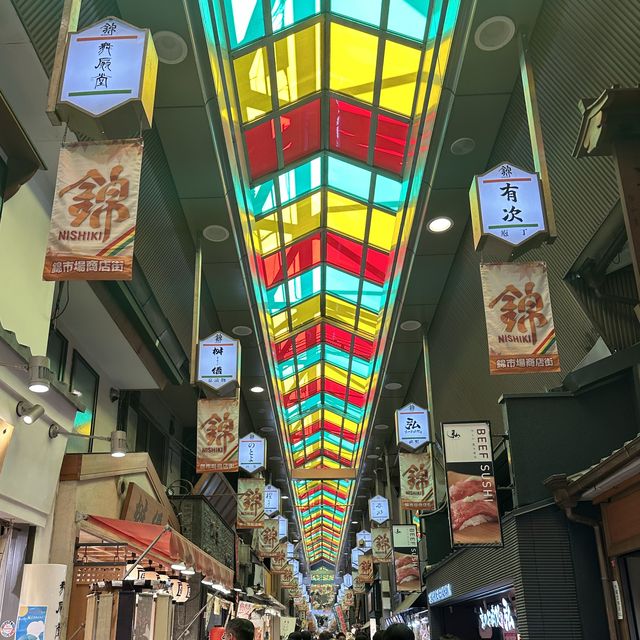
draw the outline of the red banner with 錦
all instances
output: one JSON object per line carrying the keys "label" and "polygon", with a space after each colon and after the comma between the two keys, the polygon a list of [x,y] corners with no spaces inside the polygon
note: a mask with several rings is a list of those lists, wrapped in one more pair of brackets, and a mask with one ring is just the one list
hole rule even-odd
{"label": "red banner with \u9326", "polygon": [[131,280],[143,146],[142,139],[93,142],[79,142],[65,145],[60,152],[57,178],[52,211],[50,229],[43,273],[43,280]]}

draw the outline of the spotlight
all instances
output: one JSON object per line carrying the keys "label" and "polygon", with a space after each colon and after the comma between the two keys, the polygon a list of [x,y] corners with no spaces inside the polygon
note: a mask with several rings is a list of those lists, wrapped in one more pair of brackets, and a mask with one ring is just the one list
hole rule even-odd
{"label": "spotlight", "polygon": [[195,571],[193,567],[189,567],[182,570],[181,573],[186,576],[190,576],[195,575]]}
{"label": "spotlight", "polygon": [[181,561],[171,564],[171,568],[176,571],[182,571],[187,569],[186,565]]}
{"label": "spotlight", "polygon": [[207,586],[213,586],[213,580],[207,576],[201,580],[201,584]]}
{"label": "spotlight", "polygon": [[29,383],[28,387],[30,391],[37,393],[44,393],[50,390],[51,374],[49,359],[45,356],[32,356],[29,360],[28,370],[29,374]]}
{"label": "spotlight", "polygon": [[254,393],[260,393],[264,392],[264,388],[258,385],[257,385],[250,388],[250,391]]}
{"label": "spotlight", "polygon": [[111,456],[115,458],[120,458],[125,456],[127,451],[126,438],[126,432],[120,430],[116,430],[111,433],[110,439],[111,447]]}
{"label": "spotlight", "polygon": [[44,415],[44,408],[38,404],[31,404],[25,400],[21,400],[16,407],[16,413],[22,420],[26,424],[30,425]]}

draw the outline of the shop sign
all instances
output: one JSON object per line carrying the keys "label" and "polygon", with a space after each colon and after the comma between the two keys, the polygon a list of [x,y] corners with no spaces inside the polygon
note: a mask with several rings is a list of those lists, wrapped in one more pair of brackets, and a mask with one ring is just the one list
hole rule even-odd
{"label": "shop sign", "polygon": [[133,250],[135,236],[143,145],[141,139],[105,142],[78,142],[65,145],[60,152],[43,276],[45,281],[74,280],[132,280]]}
{"label": "shop sign", "polygon": [[239,467],[250,473],[254,473],[265,468],[266,464],[266,443],[265,439],[252,432],[240,439],[239,444]]}
{"label": "shop sign", "polygon": [[239,340],[232,338],[220,331],[217,331],[199,342],[198,349],[198,381],[217,391],[228,385],[239,384],[240,358],[241,349]]}
{"label": "shop sign", "polygon": [[261,557],[272,557],[279,543],[278,528],[278,521],[275,519],[265,518],[263,522],[263,528],[259,530],[258,545],[258,552]]}
{"label": "shop sign", "polygon": [[614,594],[614,598],[616,606],[617,618],[619,620],[624,620],[624,610],[622,604],[622,600],[621,593],[618,581],[614,580],[613,579],[612,584]]}
{"label": "shop sign", "polygon": [[372,541],[372,533],[366,530],[362,530],[356,533],[356,543],[359,548],[366,552],[371,549]]}
{"label": "shop sign", "polygon": [[431,605],[447,599],[453,596],[452,585],[448,583],[444,585],[433,590],[428,593],[428,603]]}
{"label": "shop sign", "polygon": [[544,262],[508,263],[480,264],[481,273],[491,375],[506,374],[560,372],[560,365],[547,274],[547,268]]}
{"label": "shop sign", "polygon": [[239,417],[239,404],[238,397],[230,398],[202,399],[198,400],[197,415],[198,423],[196,473],[238,472],[238,439]]}
{"label": "shop sign", "polygon": [[[287,555],[288,559],[293,559],[294,557],[295,550],[295,546],[292,542],[287,542]],[[297,561],[298,560],[294,561],[297,562]]]}
{"label": "shop sign", "polygon": [[264,479],[260,478],[238,478],[237,520],[236,528],[240,529],[262,528],[264,516],[264,500],[263,496],[264,488]]}
{"label": "shop sign", "polygon": [[416,450],[428,443],[430,440],[430,427],[429,412],[425,409],[413,403],[411,403],[395,411],[396,434],[398,445],[403,446],[411,450]]}
{"label": "shop sign", "polygon": [[541,182],[538,173],[530,173],[510,163],[502,163],[483,174],[475,176],[470,191],[471,213],[475,248],[500,257],[510,257],[514,251],[519,254],[534,246],[539,246],[549,236],[543,201]]}
{"label": "shop sign", "polygon": [[352,575],[350,574],[345,574],[343,578],[343,582],[346,587],[348,588],[352,587],[353,583]]}
{"label": "shop sign", "polygon": [[280,511],[280,501],[281,493],[279,488],[269,484],[265,486],[264,497],[264,508],[266,516],[272,516],[276,514]]}
{"label": "shop sign", "polygon": [[373,561],[376,563],[385,563],[391,561],[392,557],[391,531],[389,527],[374,527],[372,530],[372,545]]}
{"label": "shop sign", "polygon": [[419,565],[417,529],[414,525],[393,525],[392,529],[393,533],[393,551],[395,578],[397,591],[402,592],[412,592],[421,590],[421,581]]}
{"label": "shop sign", "polygon": [[278,530],[280,539],[288,537],[288,519],[283,516],[277,516],[278,524]]}
{"label": "shop sign", "polygon": [[152,496],[139,487],[135,482],[129,482],[127,488],[125,499],[122,507],[120,516],[122,520],[126,520],[149,524],[164,525],[170,522],[174,514],[161,503]]}
{"label": "shop sign", "polygon": [[500,604],[494,604],[487,607],[488,608],[481,607],[478,614],[479,625],[482,630],[490,628],[496,628],[500,629],[504,632],[516,631],[516,625],[511,605],[504,597]]}
{"label": "shop sign", "polygon": [[421,453],[399,453],[401,509],[410,510],[435,510],[435,499],[433,479],[433,468],[431,451],[428,449]]}
{"label": "shop sign", "polygon": [[477,545],[502,545],[502,538],[494,473],[492,444],[490,424],[486,422],[464,422],[462,423],[443,423],[443,440],[451,536],[452,544],[456,546]]}
{"label": "shop sign", "polygon": [[151,127],[153,113],[158,61],[152,38],[149,29],[140,29],[117,18],[109,17],[78,32],[69,34],[56,112],[74,130],[96,137],[104,133],[108,137],[121,137],[129,132]]}
{"label": "shop sign", "polygon": [[358,547],[355,547],[355,548],[351,550],[351,562],[352,568],[357,570],[359,565],[359,558],[364,552],[364,550]]}
{"label": "shop sign", "polygon": [[359,556],[358,561],[358,574],[359,578],[363,583],[368,584],[373,583],[374,577],[373,564],[373,560],[371,552],[367,552]]}
{"label": "shop sign", "polygon": [[387,498],[377,495],[370,499],[369,500],[369,511],[370,521],[381,524],[389,520],[390,516],[389,502]]}

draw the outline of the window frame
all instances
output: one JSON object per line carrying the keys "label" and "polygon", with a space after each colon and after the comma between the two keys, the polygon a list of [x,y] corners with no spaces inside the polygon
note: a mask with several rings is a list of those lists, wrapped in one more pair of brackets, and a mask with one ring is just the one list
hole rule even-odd
{"label": "window frame", "polygon": [[[96,411],[98,402],[100,378],[99,374],[95,370],[80,353],[80,352],[73,348],[72,354],[69,381],[69,391],[73,394],[73,387],[74,375],[76,371],[76,367],[79,362],[88,369],[91,374],[95,377],[96,383],[95,391],[91,408],[92,415],[90,436],[93,436],[95,432]],[[93,439],[88,439],[88,450],[86,453],[93,453]],[[82,395],[81,401],[85,406],[85,408],[89,408],[86,402],[86,398]]]}

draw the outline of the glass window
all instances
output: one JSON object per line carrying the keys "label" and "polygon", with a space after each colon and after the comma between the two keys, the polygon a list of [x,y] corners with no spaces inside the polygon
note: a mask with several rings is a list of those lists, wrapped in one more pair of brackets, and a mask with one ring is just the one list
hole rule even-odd
{"label": "glass window", "polygon": [[397,211],[400,205],[403,183],[380,175],[376,176],[376,182],[374,194],[374,202],[379,205],[394,211]]}
{"label": "glass window", "polygon": [[277,78],[278,96],[281,106],[289,104],[298,100],[303,97],[320,90],[321,86],[322,34],[322,26],[318,23],[279,40],[275,42],[275,58]]}
{"label": "glass window", "polygon": [[320,100],[316,100],[296,108],[280,116],[284,162],[286,165],[320,150],[321,140],[320,109]]}
{"label": "glass window", "polygon": [[327,198],[327,226],[332,229],[361,241],[364,239],[367,217],[367,206],[359,201],[352,200],[329,191]]}
{"label": "glass window", "polygon": [[247,43],[262,37],[265,35],[262,7],[262,0],[224,0],[224,5],[230,42],[232,49],[236,48]]}
{"label": "glass window", "polygon": [[429,9],[433,2],[415,2],[415,0],[390,0],[388,16],[388,23],[387,27],[389,31],[420,41],[424,39],[426,25]]}
{"label": "glass window", "polygon": [[246,122],[253,120],[267,113],[271,112],[272,108],[270,77],[268,67],[267,51],[264,46],[235,60],[234,65],[242,120]]}
{"label": "glass window", "polygon": [[249,129],[245,130],[245,138],[249,167],[250,177],[254,180],[277,169],[277,158],[275,140],[274,123],[271,119],[267,121]]}
{"label": "glass window", "polygon": [[[97,374],[80,355],[75,349],[73,353],[70,380],[70,391],[79,397],[80,402],[85,406],[85,410],[76,412],[73,427],[73,432],[85,435],[93,435],[95,423],[95,413],[97,402],[99,379]],[[91,441],[88,439],[68,437],[66,452],[71,453],[86,453],[91,451]]]}
{"label": "glass window", "polygon": [[49,334],[47,346],[47,356],[50,362],[50,367],[54,377],[61,382],[64,378],[66,364],[68,341],[60,332],[51,327]]}
{"label": "glass window", "polygon": [[328,162],[328,183],[331,187],[355,196],[365,201],[369,199],[371,177],[371,173],[367,170],[347,162],[334,157],[329,157]]}
{"label": "glass window", "polygon": [[274,32],[278,31],[295,24],[312,16],[320,13],[320,0],[270,0],[271,10],[272,27]]}
{"label": "glass window", "polygon": [[274,209],[276,205],[275,196],[275,186],[273,180],[269,180],[249,190],[248,197],[248,203],[250,211],[253,216],[258,216]]}
{"label": "glass window", "polygon": [[332,99],[330,103],[330,148],[353,158],[366,162],[368,155],[371,114],[369,110],[348,103],[340,100]]}
{"label": "glass window", "polygon": [[378,124],[375,137],[374,164],[379,167],[383,168],[398,174],[402,174],[403,161],[409,126],[408,124],[381,114],[378,118]]}
{"label": "glass window", "polygon": [[380,25],[380,20],[382,0],[331,0],[331,12],[377,27]]}
{"label": "glass window", "polygon": [[353,28],[333,23],[331,27],[330,58],[330,86],[333,91],[344,93],[363,101],[371,103],[373,95],[378,45],[378,38]]}
{"label": "glass window", "polygon": [[420,60],[420,50],[387,40],[385,47],[384,60],[382,74],[382,83],[379,103],[381,107],[407,116],[411,116],[416,88],[418,71]]}
{"label": "glass window", "polygon": [[279,176],[280,198],[283,205],[303,195],[320,187],[321,183],[321,162],[320,158],[316,158],[311,161],[297,167]]}

